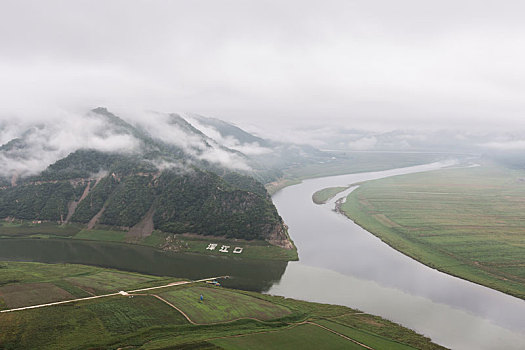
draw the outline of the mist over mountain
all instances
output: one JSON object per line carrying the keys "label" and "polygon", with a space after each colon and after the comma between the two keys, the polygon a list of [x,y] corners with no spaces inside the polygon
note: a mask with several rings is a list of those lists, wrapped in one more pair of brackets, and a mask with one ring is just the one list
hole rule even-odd
{"label": "mist over mountain", "polygon": [[[81,116],[75,116],[62,124],[44,122],[30,126],[0,147],[2,166],[2,187],[0,191],[0,217],[9,219],[42,220],[63,224],[74,223],[86,225],[89,230],[98,225],[117,227],[147,236],[155,229],[173,233],[189,233],[271,241],[276,245],[290,246],[283,223],[263,185],[254,178],[276,178],[275,171],[260,164],[239,151],[229,148],[206,135],[178,114],[151,114],[155,122],[149,122],[144,117],[140,123],[128,122],[100,106]],[[224,123],[231,131],[235,126]]]}

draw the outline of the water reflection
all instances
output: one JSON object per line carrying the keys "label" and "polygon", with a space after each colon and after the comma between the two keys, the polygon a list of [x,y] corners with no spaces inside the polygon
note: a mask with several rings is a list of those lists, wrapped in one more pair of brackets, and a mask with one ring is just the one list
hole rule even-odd
{"label": "water reflection", "polygon": [[235,258],[166,252],[143,246],[105,242],[97,242],[62,239],[1,239],[0,244],[0,260],[29,261],[49,263],[72,263],[99,266],[156,275],[181,277],[185,278],[196,279],[214,276],[229,275],[234,277],[223,282],[224,286],[255,291],[266,291],[277,281],[282,277],[288,262],[274,261],[262,261],[250,259]]}

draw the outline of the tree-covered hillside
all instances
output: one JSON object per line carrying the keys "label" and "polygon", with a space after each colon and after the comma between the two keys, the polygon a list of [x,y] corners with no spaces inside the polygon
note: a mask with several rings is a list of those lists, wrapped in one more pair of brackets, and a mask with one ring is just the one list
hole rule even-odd
{"label": "tree-covered hillside", "polygon": [[138,223],[153,209],[153,227],[166,232],[179,233],[189,233],[250,239],[286,238],[282,221],[263,185],[250,177],[233,172],[225,172],[224,176],[183,163],[163,170],[158,169],[151,161],[140,157],[88,150],[79,150],[51,165],[39,175],[23,179],[15,186],[4,186],[0,191],[0,217],[9,217],[22,219],[54,221],[59,223],[74,222],[92,226],[98,224],[130,228]]}

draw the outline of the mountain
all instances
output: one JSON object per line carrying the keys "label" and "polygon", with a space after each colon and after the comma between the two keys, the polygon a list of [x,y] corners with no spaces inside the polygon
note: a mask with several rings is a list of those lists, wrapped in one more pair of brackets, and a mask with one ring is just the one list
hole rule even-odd
{"label": "mountain", "polygon": [[[35,144],[42,146],[42,140],[53,139],[48,134],[37,143],[28,131],[0,147],[0,157],[11,171],[4,174],[0,195],[0,217],[57,222],[61,224],[74,223],[85,225],[89,229],[101,225],[116,227],[132,230],[137,227],[149,227],[147,231],[142,230],[140,235],[149,235],[153,229],[171,233],[186,233],[236,238],[265,240],[275,244],[290,247],[284,224],[263,185],[253,177],[256,173],[250,165],[255,162],[241,152],[222,145],[206,135],[179,115],[169,114],[162,128],[171,132],[168,137],[159,137],[144,127],[127,122],[103,108],[96,108],[88,114],[89,119],[102,125],[95,130],[93,138],[97,137],[109,144],[118,140],[124,140],[129,147],[118,151],[93,148],[80,148],[55,161],[42,171],[29,175],[16,169],[13,164],[22,160],[33,159],[46,153],[35,154],[36,150]],[[57,154],[56,149],[48,153]]]}
{"label": "mountain", "polygon": [[242,129],[234,125],[219,119],[206,117],[199,115],[193,114],[189,116],[201,129],[208,130],[213,129],[220,134],[223,139],[229,139],[236,140],[238,144],[257,144],[260,146],[265,147],[269,146],[269,142],[266,140],[249,133]]}

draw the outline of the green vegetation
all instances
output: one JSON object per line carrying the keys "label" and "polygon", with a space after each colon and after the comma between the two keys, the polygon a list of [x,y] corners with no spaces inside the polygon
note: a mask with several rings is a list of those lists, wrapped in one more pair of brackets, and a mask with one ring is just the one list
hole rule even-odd
{"label": "green vegetation", "polygon": [[226,182],[235,187],[239,189],[255,193],[263,197],[268,197],[268,193],[265,188],[264,185],[259,182],[253,178],[249,176],[245,176],[238,173],[231,172],[226,174],[222,177]]}
{"label": "green vegetation", "polygon": [[416,349],[413,347],[405,344],[393,342],[392,339],[385,338],[376,334],[361,330],[350,327],[341,323],[327,320],[322,320],[318,322],[318,323],[337,332],[356,340],[360,342],[368,345],[375,349],[405,350]]}
{"label": "green vegetation", "polygon": [[92,229],[94,230],[82,230],[72,238],[79,239],[83,239],[103,241],[107,241],[124,242],[126,238],[127,232],[122,231],[110,230]]}
{"label": "green vegetation", "polygon": [[[170,247],[175,247],[178,251],[220,256],[230,256],[240,258],[258,259],[281,260],[287,261],[294,260],[298,260],[297,249],[287,249],[269,244],[268,242],[259,240],[252,240],[230,239],[211,237],[205,237],[178,235],[169,235],[163,234],[164,239],[156,241],[161,243],[156,247],[166,247],[171,250]],[[155,240],[161,233],[154,234],[143,240],[150,242]],[[221,245],[226,245],[230,246],[228,253],[219,252]],[[243,248],[242,253],[238,254],[233,253],[234,247],[239,247]],[[210,243],[218,244],[214,250],[206,249]]]}
{"label": "green vegetation", "polygon": [[297,179],[282,179],[266,184],[265,186],[267,190],[270,195],[273,195],[283,188],[293,185],[301,183],[301,180]]}
{"label": "green vegetation", "polygon": [[83,229],[81,226],[76,224],[64,225],[59,225],[51,222],[33,223],[30,221],[17,220],[12,222],[6,221],[0,221],[0,235],[8,238],[23,237],[31,237],[37,235],[44,235],[49,237],[53,236],[60,237],[69,237],[73,236]]}
{"label": "green vegetation", "polygon": [[146,275],[136,274],[112,270],[97,270],[97,273],[84,274],[66,277],[65,280],[83,289],[95,294],[100,294],[118,291],[124,289],[134,289],[144,286],[148,286],[153,282],[165,281],[165,279],[153,279]]}
{"label": "green vegetation", "polygon": [[[426,338],[398,325],[375,316],[367,315],[342,306],[317,304],[256,293],[222,288],[201,283],[138,292],[131,296],[113,296],[48,307],[5,313],[0,313],[0,345],[6,349],[25,349],[29,348],[50,349],[87,349],[91,348],[110,349],[132,347],[148,349],[186,348],[197,349],[254,349],[273,348],[294,349],[300,347],[308,349],[325,348],[358,349],[357,344],[341,336],[341,334],[376,348],[403,349],[444,349],[432,343]],[[36,294],[31,292],[27,284],[54,285],[53,290],[42,287],[41,292],[56,295],[56,288],[69,288],[67,292],[76,297],[167,284],[174,280],[165,278],[78,265],[54,265],[30,263],[6,262],[0,264],[0,280],[1,288],[9,287],[14,293],[18,290],[19,305],[34,303]],[[193,323],[189,322],[178,309],[182,310]],[[62,292],[62,298],[71,298]],[[201,293],[205,300],[199,301]],[[81,290],[85,295],[77,295]]]}
{"label": "green vegetation", "polygon": [[112,194],[106,204],[106,208],[99,222],[102,224],[129,227],[133,226],[139,222],[152,205],[154,198],[153,186],[150,186],[152,179],[151,175],[146,176],[132,175],[122,180],[120,184]]}
{"label": "green vegetation", "polygon": [[350,349],[363,350],[363,347],[317,326],[309,324],[303,324],[298,326],[274,332],[258,334],[253,334],[240,337],[215,340],[210,342],[226,349],[237,349],[242,350],[244,349],[263,350],[275,348],[278,343],[278,349],[310,349],[314,350],[321,349],[339,349],[343,350]]}
{"label": "green vegetation", "polygon": [[341,208],[351,219],[396,249],[427,265],[448,273],[525,299],[525,247],[523,243],[525,238],[525,172],[521,170],[511,170],[487,164],[481,167],[443,170],[395,177],[367,182],[351,193]]}
{"label": "green vegetation", "polygon": [[140,288],[146,286],[164,284],[174,280],[165,278],[87,266],[70,264],[51,264],[16,262],[2,262],[0,266],[0,303],[5,308],[12,308],[32,305],[61,300],[89,296],[95,294],[103,294],[117,291],[121,288]]}
{"label": "green vegetation", "polygon": [[[187,233],[234,238],[268,240],[280,237],[286,239],[284,224],[263,185],[251,177],[231,172],[224,173],[222,177],[212,172],[189,166],[183,170],[158,170],[146,159],[114,154],[107,154],[90,150],[79,150],[51,165],[40,175],[24,179],[17,186],[0,188],[0,217],[63,223],[67,220],[73,223],[105,225],[120,228],[129,228],[141,222],[148,212],[153,213],[153,225],[155,229],[173,233]],[[81,198],[88,185],[86,196]],[[68,207],[72,202],[76,202],[74,206]]]}
{"label": "green vegetation", "polygon": [[349,188],[347,187],[329,187],[331,188],[326,188],[318,191],[313,194],[312,197],[313,202],[317,204],[324,204],[331,199],[336,195],[341,192]]}
{"label": "green vegetation", "polygon": [[10,284],[0,287],[0,295],[3,300],[3,304],[7,307],[12,308],[16,308],[31,305],[54,302],[67,299],[73,299],[73,296],[65,290],[51,283],[26,283],[22,284]]}
{"label": "green vegetation", "polygon": [[67,208],[69,202],[75,199],[75,194],[74,187],[69,183],[49,183],[35,184],[24,186],[8,187],[0,191],[0,217],[16,217],[22,219],[34,219],[58,221],[66,217],[68,211]]}
{"label": "green vegetation", "polygon": [[111,176],[107,176],[102,179],[99,182],[89,193],[85,199],[81,201],[71,219],[74,222],[87,223],[101,210],[113,191],[117,188],[118,184],[116,177]]}
{"label": "green vegetation", "polygon": [[173,328],[185,323],[183,316],[173,312],[162,301],[149,297],[138,296],[133,298],[115,297],[66,305],[9,313],[0,315],[0,343],[4,349],[66,349],[117,348],[112,345],[124,342],[129,345],[138,344],[132,341],[126,342],[126,338],[135,334],[140,338],[142,334],[146,333],[142,339],[147,339],[147,332],[157,328],[161,328],[168,324]]}
{"label": "green vegetation", "polygon": [[[160,296],[175,304],[192,319],[195,323],[208,323],[227,322],[242,318],[255,318],[259,320],[267,320],[279,318],[289,315],[291,312],[286,308],[258,298],[219,288],[191,287],[193,288],[181,288],[171,291],[161,293]],[[198,302],[200,295],[204,295],[204,300]]]}
{"label": "green vegetation", "polygon": [[[185,253],[191,253],[220,256],[224,256],[247,259],[257,259],[289,261],[298,259],[297,249],[288,249],[273,245],[263,240],[228,239],[223,237],[177,234],[168,233],[157,230],[153,231],[151,235],[137,239],[129,236],[127,231],[104,225],[97,225],[94,229],[88,230],[77,224],[60,225],[53,223],[32,224],[31,222],[18,220],[11,222],[0,222],[0,238],[38,238],[42,239],[55,238],[67,238],[98,241],[103,241],[135,244],[148,246],[162,250]],[[229,245],[228,253],[218,252],[222,245]],[[234,247],[242,247],[242,253],[238,254],[233,253]],[[214,250],[206,249],[210,243],[218,244]]]}
{"label": "green vegetation", "polygon": [[78,150],[67,157],[59,160],[50,166],[40,174],[40,175],[28,178],[25,182],[37,181],[60,180],[83,178],[87,178],[94,174],[98,173],[104,170],[108,170],[114,163],[123,158],[122,156],[114,153],[105,153],[92,150]]}
{"label": "green vegetation", "polygon": [[212,173],[195,170],[194,172],[188,174],[180,175],[173,172],[163,172],[156,182],[156,192],[157,196],[154,219],[155,227],[165,232],[180,233],[185,233],[189,232],[217,236],[225,236],[229,238],[262,239],[268,238],[275,230],[283,232],[284,228],[281,219],[269,197],[238,189],[225,182],[222,178]]}

